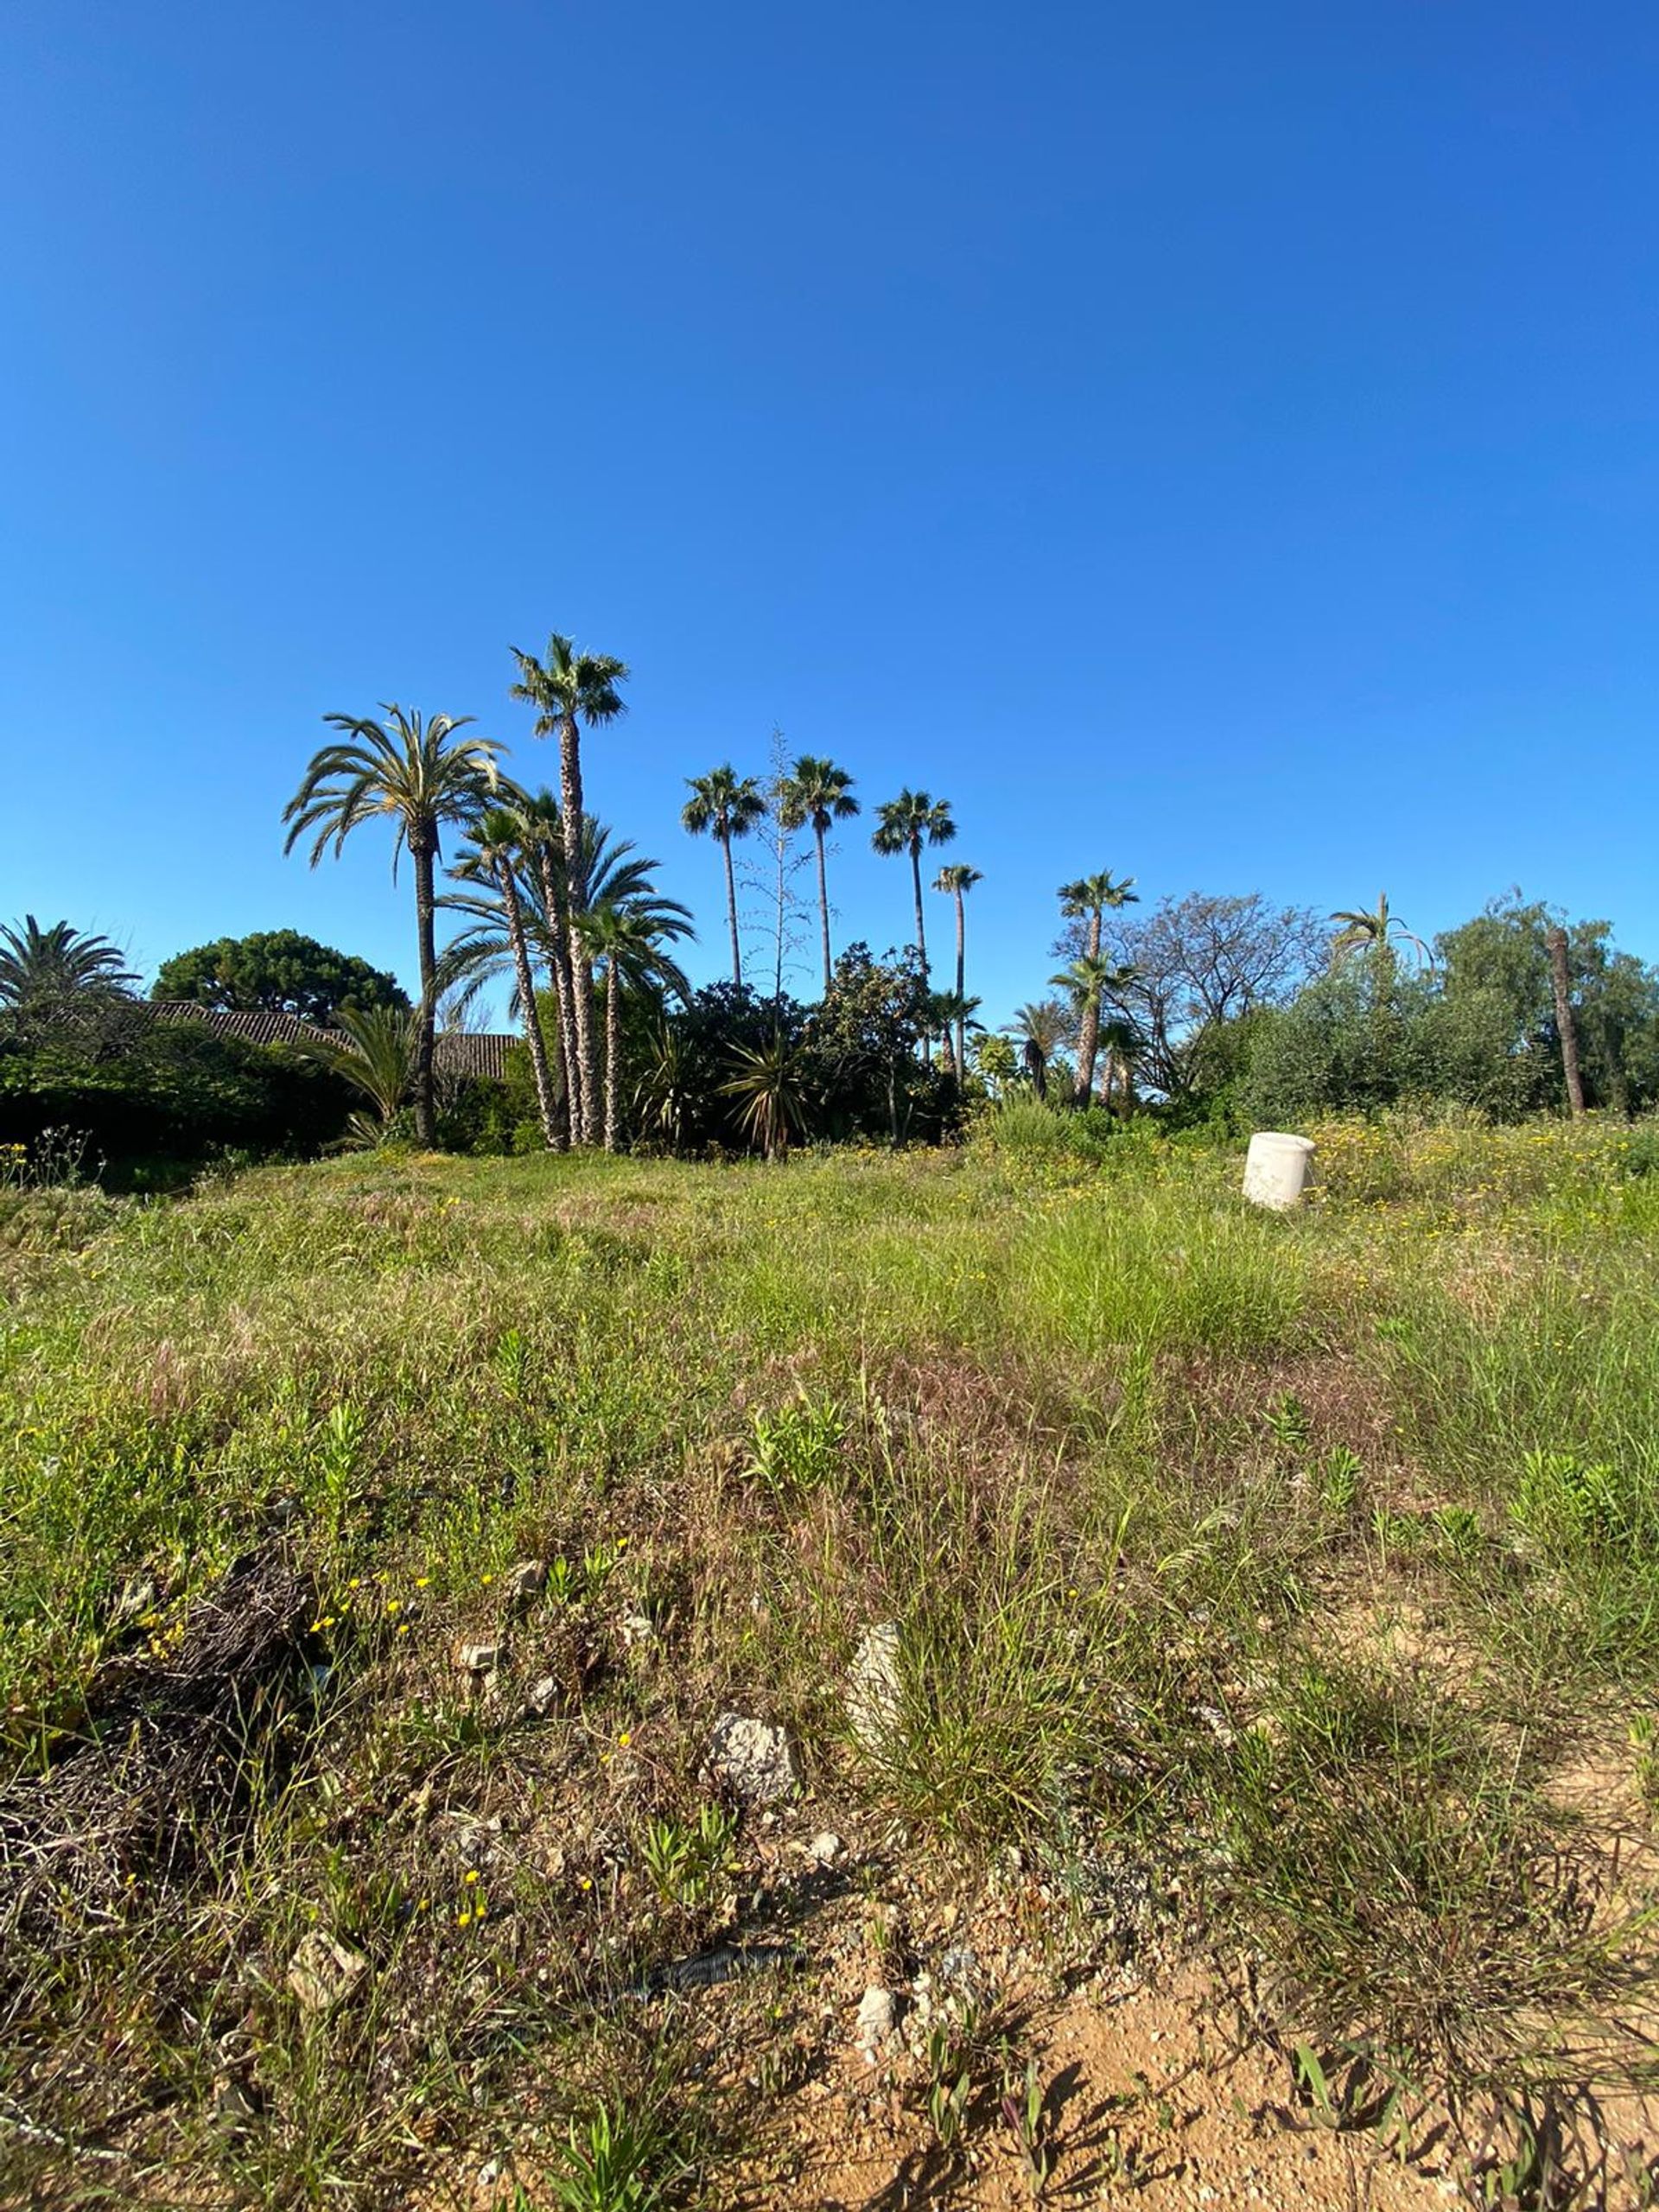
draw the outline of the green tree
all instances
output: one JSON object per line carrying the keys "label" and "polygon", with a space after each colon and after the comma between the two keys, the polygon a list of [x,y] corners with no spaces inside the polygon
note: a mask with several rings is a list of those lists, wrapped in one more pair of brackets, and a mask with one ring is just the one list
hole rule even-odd
{"label": "green tree", "polygon": [[741,957],[731,847],[734,840],[748,836],[766,817],[768,804],[754,778],[740,778],[729,762],[699,778],[687,779],[692,796],[682,810],[682,826],[691,835],[712,835],[723,855],[734,983],[742,986]]}
{"label": "green tree", "polygon": [[690,918],[677,902],[664,899],[604,900],[585,910],[578,924],[588,958],[603,969],[605,1000],[605,1057],[603,1086],[603,1144],[607,1153],[618,1150],[621,1044],[621,994],[625,984],[632,989],[672,990],[683,996],[690,991],[686,978],[664,948],[669,940],[690,935]]}
{"label": "green tree", "polygon": [[343,1007],[337,1024],[343,1040],[339,1044],[308,1040],[299,1047],[302,1053],[342,1078],[371,1100],[377,1119],[372,1124],[363,1116],[353,1116],[349,1133],[365,1146],[384,1142],[411,1090],[416,1072],[420,1019],[418,1012],[381,1006],[362,1009]]}
{"label": "green tree", "polygon": [[[955,998],[963,1005],[967,1004],[965,991],[965,894],[983,880],[982,872],[966,864],[950,864],[942,868],[933,884],[934,891],[954,897],[956,929],[956,968]],[[956,1020],[955,1065],[959,1074],[965,1071],[965,1014],[958,1014]]]}
{"label": "green tree", "polygon": [[1426,966],[1431,962],[1427,945],[1392,913],[1385,892],[1375,909],[1337,910],[1328,918],[1341,925],[1331,944],[1332,964],[1339,965],[1357,953],[1370,957],[1384,976],[1382,990],[1387,990],[1386,976],[1396,965],[1396,944],[1409,946]]}
{"label": "green tree", "polygon": [[734,1046],[732,1072],[721,1090],[740,1103],[741,1124],[770,1163],[784,1158],[791,1133],[804,1134],[808,1120],[807,1060],[802,1050],[779,1031],[759,1046]]}
{"label": "green tree", "polygon": [[1048,1063],[1070,1039],[1073,1025],[1065,1006],[1055,999],[1021,1004],[1004,1030],[1019,1046],[1023,1071],[1040,1096],[1046,1097]]}
{"label": "green tree", "polygon": [[830,911],[827,892],[826,837],[836,822],[852,818],[860,812],[860,802],[851,796],[854,778],[828,759],[804,754],[797,759],[781,786],[779,795],[784,828],[793,830],[810,824],[815,837],[821,926],[823,988],[828,993],[832,977]]}
{"label": "green tree", "polygon": [[181,952],[162,963],[149,995],[156,1001],[188,1001],[222,1010],[282,1014],[326,1027],[334,1023],[343,1007],[408,1008],[409,999],[393,976],[292,929],[222,938]]}
{"label": "green tree", "polygon": [[457,861],[453,874],[464,883],[485,882],[492,887],[512,965],[516,1006],[524,1027],[533,1074],[539,1119],[549,1149],[557,1149],[562,1134],[556,1117],[555,1090],[532,975],[520,873],[528,862],[527,843],[533,828],[520,807],[511,804],[486,809],[470,830],[468,848]]}
{"label": "green tree", "polygon": [[584,813],[580,747],[582,724],[598,728],[619,719],[626,709],[619,688],[629,674],[626,663],[612,656],[580,653],[570,637],[551,633],[544,661],[512,647],[519,674],[510,696],[536,708],[535,735],[558,737],[562,782],[560,811],[563,832],[574,1037],[582,1141],[593,1142],[600,1125],[597,1059],[592,1031],[592,973],[578,921],[589,903],[582,842]]}
{"label": "green tree", "polygon": [[1077,1058],[1073,1103],[1081,1108],[1092,1099],[1101,1033],[1101,1007],[1107,995],[1121,994],[1131,980],[1130,973],[1106,957],[1083,954],[1065,969],[1050,978],[1051,982],[1068,995],[1077,1014]]}
{"label": "green tree", "polygon": [[[1084,924],[1084,939],[1078,957],[1096,964],[1101,961],[1104,913],[1109,910],[1118,912],[1138,900],[1132,877],[1119,882],[1107,870],[1060,886],[1058,894],[1064,916]],[[1104,982],[1078,1001],[1080,1014],[1075,1103],[1085,1105],[1092,1095]]]}
{"label": "green tree", "polygon": [[121,950],[105,937],[77,931],[65,919],[42,929],[31,913],[18,925],[0,928],[0,1008],[22,1024],[35,1024],[127,1000],[138,978],[127,968]]}
{"label": "green tree", "polygon": [[307,832],[316,831],[309,858],[314,868],[331,843],[337,858],[352,832],[367,822],[385,819],[394,829],[393,873],[402,851],[409,851],[415,880],[420,986],[413,1090],[417,1140],[427,1149],[436,1142],[433,1046],[437,987],[435,875],[444,825],[468,822],[497,784],[497,748],[486,740],[462,735],[473,718],[436,714],[429,719],[391,702],[382,707],[387,722],[335,713],[323,718],[340,735],[314,755],[297,791],[284,811],[287,853]]}
{"label": "green tree", "polygon": [[919,857],[925,844],[938,846],[954,840],[957,831],[947,800],[935,800],[925,791],[906,788],[892,801],[882,804],[877,810],[877,826],[871,837],[874,850],[888,857],[907,853],[912,862],[917,946],[924,983],[927,981],[928,969]]}

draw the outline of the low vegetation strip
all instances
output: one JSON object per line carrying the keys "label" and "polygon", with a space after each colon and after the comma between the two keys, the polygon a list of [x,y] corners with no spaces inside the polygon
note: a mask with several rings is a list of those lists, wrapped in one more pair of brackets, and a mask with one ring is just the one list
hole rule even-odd
{"label": "low vegetation strip", "polygon": [[[1647,1134],[1592,1118],[1573,1125],[1332,1124],[1314,1203],[1284,1219],[1243,1205],[1236,1151],[1127,1135],[1096,1158],[992,1120],[960,1154],[799,1155],[774,1168],[577,1156],[472,1160],[385,1153],[225,1178],[165,1205],[10,1192],[0,1219],[2,1538],[0,2178],[4,2202],[566,2205],[1071,2201],[1192,2181],[1200,2107],[1209,2186],[1273,2198],[1276,2131],[1333,2192],[1362,2171],[1382,2203],[1444,2181],[1483,2203],[1647,2201],[1659,1618],[1659,1185]],[[1162,2005],[1158,2060],[1130,2068],[1090,2025]],[[1262,2066],[1279,2119],[1215,2120]]]}

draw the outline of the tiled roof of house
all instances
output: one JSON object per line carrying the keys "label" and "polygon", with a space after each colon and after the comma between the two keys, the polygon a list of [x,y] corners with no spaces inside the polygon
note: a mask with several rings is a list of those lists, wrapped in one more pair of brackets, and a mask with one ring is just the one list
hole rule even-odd
{"label": "tiled roof of house", "polygon": [[[146,1011],[153,1019],[202,1023],[220,1033],[236,1036],[253,1044],[331,1044],[340,1041],[339,1033],[290,1014],[261,1011],[232,1011],[209,1007],[191,1001],[144,1001]],[[440,1073],[500,1081],[505,1078],[508,1051],[518,1039],[512,1034],[453,1032],[441,1032],[435,1039],[435,1065]]]}

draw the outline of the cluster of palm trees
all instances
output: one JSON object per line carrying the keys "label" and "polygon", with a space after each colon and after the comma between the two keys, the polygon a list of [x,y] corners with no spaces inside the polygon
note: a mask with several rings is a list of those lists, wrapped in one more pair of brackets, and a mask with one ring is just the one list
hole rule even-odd
{"label": "cluster of palm trees", "polygon": [[[467,997],[498,976],[511,978],[514,1010],[524,1024],[543,1135],[551,1147],[619,1142],[621,996],[626,988],[687,992],[671,946],[692,934],[688,909],[654,889],[655,868],[584,810],[582,735],[620,716],[628,668],[614,656],[582,652],[569,637],[554,632],[542,658],[515,648],[512,697],[535,709],[534,734],[559,744],[560,792],[526,791],[503,772],[500,747],[471,730],[472,717],[423,714],[388,702],[377,718],[335,714],[324,718],[336,735],[315,754],[285,813],[287,851],[308,836],[312,866],[371,820],[392,827],[394,871],[406,852],[415,880],[420,993],[407,1030],[416,1137],[424,1146],[436,1141],[434,1053],[436,1007],[446,990]],[[732,847],[771,818],[785,836],[809,829],[815,842],[823,985],[827,994],[834,976],[826,844],[835,827],[861,811],[851,774],[830,759],[804,754],[766,785],[726,764],[690,782],[682,821],[690,833],[713,836],[723,857],[734,984],[744,981]],[[911,860],[916,943],[925,989],[930,982],[921,862],[924,850],[953,842],[957,829],[948,801],[908,787],[875,810],[873,849]],[[955,900],[956,989],[928,996],[947,1066],[965,1067],[966,1032],[978,1001],[965,997],[965,896],[982,878],[976,868],[942,867],[932,888]],[[462,932],[440,955],[436,917],[446,908],[463,918]],[[538,996],[556,1010],[558,1069],[536,1011]],[[368,1058],[386,1060],[397,1040],[377,1036],[353,1041]],[[438,880],[448,837],[456,844],[447,889]],[[594,986],[602,980],[602,1024]]]}
{"label": "cluster of palm trees", "polygon": [[[614,657],[581,653],[569,638],[555,632],[543,659],[514,648],[518,673],[512,696],[536,708],[535,734],[559,741],[561,794],[527,791],[503,774],[499,746],[467,732],[472,719],[383,706],[382,719],[339,715],[325,717],[338,735],[315,755],[285,812],[288,849],[312,832],[311,865],[368,822],[384,819],[394,831],[394,868],[406,851],[415,876],[420,993],[412,1020],[410,1086],[417,1141],[429,1147],[437,1138],[433,1063],[436,1008],[442,992],[457,988],[464,997],[501,972],[511,975],[516,1010],[524,1025],[543,1135],[550,1147],[617,1141],[620,995],[625,983],[647,982],[683,990],[685,983],[666,946],[692,933],[688,911],[653,890],[655,863],[638,857],[582,808],[581,729],[612,721],[625,710],[620,690],[628,670]],[[537,969],[556,1009],[563,1084],[556,1084],[537,1007]],[[441,906],[461,914],[467,925],[440,957],[435,920]],[[451,889],[440,893],[437,877],[446,833],[457,842]],[[602,975],[605,1012],[602,1038],[595,1019],[595,975]]]}

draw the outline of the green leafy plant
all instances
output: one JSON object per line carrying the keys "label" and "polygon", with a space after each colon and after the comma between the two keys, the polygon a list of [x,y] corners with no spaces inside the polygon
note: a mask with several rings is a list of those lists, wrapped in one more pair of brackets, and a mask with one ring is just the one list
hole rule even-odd
{"label": "green leafy plant", "polygon": [[639,1834],[638,1847],[641,1863],[660,1900],[665,1904],[689,1912],[701,1910],[719,1895],[732,1872],[738,1822],[736,1816],[718,1805],[703,1804],[692,1821],[665,1815],[648,1819]]}
{"label": "green leafy plant", "polygon": [[931,2027],[925,2050],[926,2080],[924,2093],[924,2109],[941,2150],[952,2152],[962,2138],[974,2088],[977,2012],[969,2006],[958,2021],[941,2018]]}
{"label": "green leafy plant", "polygon": [[548,2177],[553,2201],[562,2212],[657,2212],[672,2201],[671,2194],[690,2171],[687,2160],[677,2152],[658,2115],[645,2109],[626,2108],[620,2100],[598,2105],[585,2119],[572,2120],[555,2171]]}
{"label": "green leafy plant", "polygon": [[1319,1498],[1324,1510],[1337,1517],[1351,1513],[1357,1502],[1363,1466],[1360,1458],[1349,1446],[1337,1446],[1325,1454],[1319,1467]]}
{"label": "green leafy plant", "polygon": [[772,1412],[756,1410],[753,1421],[753,1444],[749,1469],[775,1491],[813,1488],[832,1478],[841,1465],[840,1449],[846,1429],[841,1411],[830,1400],[816,1400],[804,1396]]}
{"label": "green leafy plant", "polygon": [[1052,2139],[1045,2087],[1035,2060],[1027,2060],[1022,2072],[1015,2073],[1006,2056],[1000,2111],[1018,2146],[1027,2183],[1033,2197],[1041,2197],[1055,2169],[1056,2153]]}

